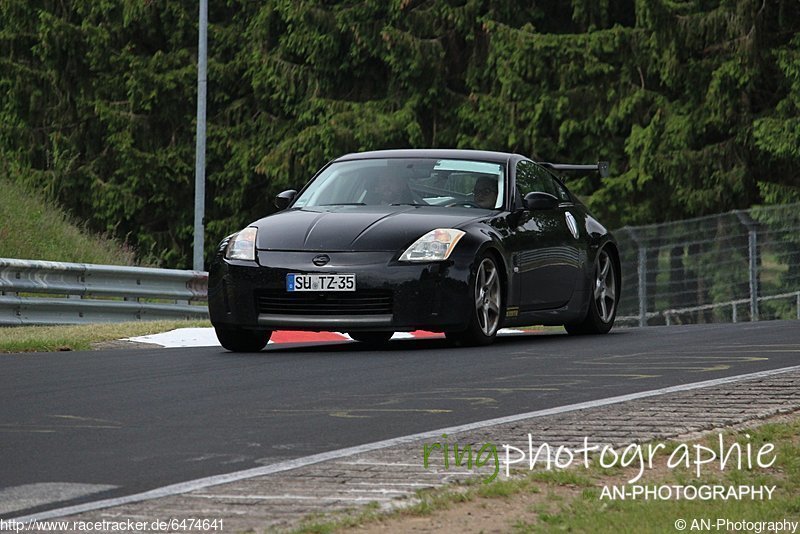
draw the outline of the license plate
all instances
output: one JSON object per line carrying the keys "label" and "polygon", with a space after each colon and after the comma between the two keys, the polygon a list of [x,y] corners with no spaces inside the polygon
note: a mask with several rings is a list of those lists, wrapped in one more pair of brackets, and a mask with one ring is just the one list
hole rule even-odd
{"label": "license plate", "polygon": [[325,292],[334,291],[338,292],[343,291],[356,291],[356,283],[355,274],[301,274],[291,273],[287,274],[286,285],[288,292],[305,291],[318,291]]}

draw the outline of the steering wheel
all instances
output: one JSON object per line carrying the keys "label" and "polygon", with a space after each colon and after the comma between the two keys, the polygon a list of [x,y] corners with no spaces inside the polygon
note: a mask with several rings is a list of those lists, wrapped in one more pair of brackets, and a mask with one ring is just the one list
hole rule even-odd
{"label": "steering wheel", "polygon": [[481,207],[477,204],[471,201],[456,201],[446,204],[445,203],[445,207],[453,207],[457,206],[462,207],[466,207],[479,208]]}

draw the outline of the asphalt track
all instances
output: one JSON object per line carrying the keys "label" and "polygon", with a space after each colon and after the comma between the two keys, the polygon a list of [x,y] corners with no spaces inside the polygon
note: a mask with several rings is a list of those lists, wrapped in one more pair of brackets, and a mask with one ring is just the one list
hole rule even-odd
{"label": "asphalt track", "polygon": [[271,345],[259,354],[231,354],[219,348],[155,349],[0,355],[0,496],[34,484],[81,484],[115,488],[88,496],[0,513],[0,518],[10,518],[81,502],[133,494],[187,480],[247,469],[303,456],[456,425],[671,386],[786,367],[800,364],[800,321],[620,329],[602,337],[572,337],[556,333],[504,336],[489,348],[452,348],[443,339],[397,340],[376,351],[352,342]]}

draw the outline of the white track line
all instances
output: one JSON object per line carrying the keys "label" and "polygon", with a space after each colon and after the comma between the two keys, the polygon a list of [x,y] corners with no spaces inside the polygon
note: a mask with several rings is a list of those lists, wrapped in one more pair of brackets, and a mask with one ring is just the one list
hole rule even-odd
{"label": "white track line", "polygon": [[175,484],[132,495],[76,505],[7,520],[23,523],[43,520],[180,494],[209,487],[237,481],[286,471],[330,460],[390,447],[429,438],[438,438],[444,433],[451,434],[534,418],[599,407],[672,393],[693,390],[772,376],[800,370],[799,365],[790,367],[710,380],[590,401],[530,412],[435,430],[331,451],[260,467]]}

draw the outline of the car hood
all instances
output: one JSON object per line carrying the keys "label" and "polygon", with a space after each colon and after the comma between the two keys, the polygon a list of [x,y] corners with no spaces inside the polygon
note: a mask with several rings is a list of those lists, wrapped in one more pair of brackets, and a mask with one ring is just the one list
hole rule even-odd
{"label": "car hood", "polygon": [[391,251],[407,247],[422,235],[436,228],[456,228],[491,214],[489,210],[453,207],[375,206],[328,206],[285,211],[264,218],[253,224],[258,227],[257,248],[261,250],[310,251]]}

